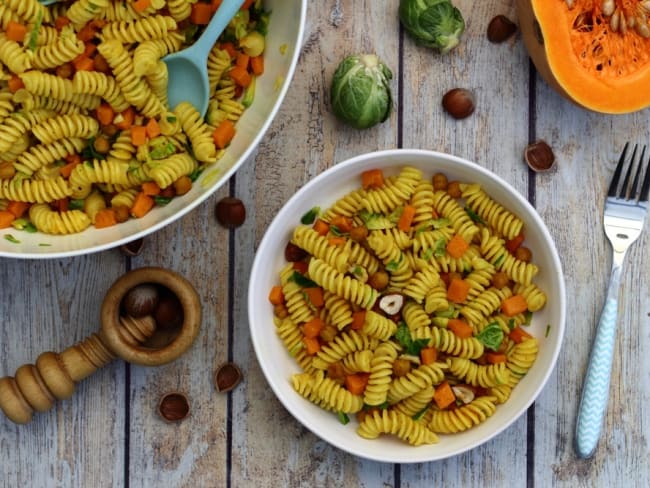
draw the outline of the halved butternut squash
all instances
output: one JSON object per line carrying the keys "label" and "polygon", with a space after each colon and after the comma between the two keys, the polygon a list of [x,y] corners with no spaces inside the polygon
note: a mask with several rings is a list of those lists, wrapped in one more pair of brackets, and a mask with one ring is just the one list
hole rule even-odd
{"label": "halved butternut squash", "polygon": [[581,106],[597,112],[616,114],[634,112],[650,106],[650,16],[650,1],[644,0],[517,0],[520,29],[529,54],[538,71],[548,84],[564,96]]}

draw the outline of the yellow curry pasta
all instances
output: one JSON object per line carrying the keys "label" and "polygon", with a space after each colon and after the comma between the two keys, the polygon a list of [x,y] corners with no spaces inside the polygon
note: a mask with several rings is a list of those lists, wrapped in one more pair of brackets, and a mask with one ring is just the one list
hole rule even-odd
{"label": "yellow curry pasta", "polygon": [[270,294],[277,334],[303,371],[290,378],[296,393],[336,415],[345,424],[353,413],[358,420],[357,434],[370,440],[389,433],[415,446],[439,442],[438,434],[459,433],[488,420],[533,365],[539,348],[537,339],[526,330],[532,315],[546,305],[546,293],[532,282],[538,270],[525,243],[524,222],[471,181],[448,184],[444,174],[425,176],[418,168],[405,166],[397,174],[386,175],[380,170],[366,170],[361,176],[361,185],[322,211],[316,206],[306,213],[294,230],[284,252],[287,262]]}

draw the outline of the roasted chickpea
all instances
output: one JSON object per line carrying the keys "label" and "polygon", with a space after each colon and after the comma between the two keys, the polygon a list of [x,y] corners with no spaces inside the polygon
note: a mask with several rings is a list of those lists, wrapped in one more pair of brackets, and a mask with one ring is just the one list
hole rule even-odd
{"label": "roasted chickpea", "polygon": [[460,198],[462,194],[460,187],[460,183],[457,181],[453,181],[448,183],[447,188],[447,192],[450,197],[455,198]]}
{"label": "roasted chickpea", "polygon": [[388,274],[384,271],[380,270],[372,274],[368,280],[368,284],[372,287],[377,290],[382,290],[388,286],[389,278]]}
{"label": "roasted chickpea", "polygon": [[436,191],[442,190],[445,191],[447,190],[448,181],[446,175],[442,173],[437,173],[433,175],[432,181],[433,189]]}
{"label": "roasted chickpea", "polygon": [[116,220],[119,223],[126,222],[129,218],[129,208],[123,205],[119,205],[117,206],[112,207],[115,212]]}
{"label": "roasted chickpea", "polygon": [[64,63],[56,68],[56,75],[62,78],[68,79],[72,77],[74,72],[74,68],[72,64],[70,63]]}
{"label": "roasted chickpea", "polygon": [[116,126],[113,124],[108,124],[110,125],[103,126],[102,129],[103,133],[108,137],[112,137],[117,134],[118,130]]}
{"label": "roasted chickpea", "polygon": [[110,143],[107,137],[100,135],[95,138],[93,145],[94,149],[97,153],[104,154],[109,153],[110,147]]}
{"label": "roasted chickpea", "polygon": [[175,190],[175,195],[182,195],[190,191],[192,187],[192,181],[187,175],[183,175],[173,182],[173,186]]}
{"label": "roasted chickpea", "polygon": [[352,228],[349,233],[350,238],[354,241],[359,242],[363,241],[368,235],[368,229],[364,226],[358,226]]}
{"label": "roasted chickpea", "polygon": [[110,72],[110,67],[107,62],[107,61],[101,54],[97,53],[94,58],[93,61],[95,70],[99,72],[106,73]]}
{"label": "roasted chickpea", "polygon": [[393,375],[396,377],[400,377],[404,376],[410,372],[411,368],[411,362],[407,359],[399,358],[394,360],[393,365]]}
{"label": "roasted chickpea", "polygon": [[282,319],[286,318],[289,314],[287,309],[285,305],[283,304],[279,304],[274,306],[274,315],[279,318]]}
{"label": "roasted chickpea", "polygon": [[514,253],[514,257],[519,260],[527,263],[531,261],[532,259],[532,253],[530,249],[524,246],[521,246],[516,249]]}
{"label": "roasted chickpea", "polygon": [[453,279],[457,279],[459,280],[463,279],[463,277],[461,273],[457,272],[449,272],[448,275],[448,280],[450,283]]}
{"label": "roasted chickpea", "polygon": [[345,371],[343,366],[340,361],[336,361],[336,362],[329,364],[327,370],[327,377],[334,380],[337,379],[345,379]]}
{"label": "roasted chickpea", "polygon": [[492,277],[491,283],[494,288],[501,289],[509,285],[509,279],[505,272],[500,271],[495,273]]}

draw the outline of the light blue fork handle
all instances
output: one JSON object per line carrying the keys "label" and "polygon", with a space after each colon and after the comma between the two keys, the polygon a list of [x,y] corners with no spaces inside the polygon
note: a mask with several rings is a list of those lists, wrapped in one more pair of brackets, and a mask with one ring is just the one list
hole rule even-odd
{"label": "light blue fork handle", "polygon": [[609,390],[616,334],[618,307],[618,293],[622,268],[622,264],[615,263],[610,278],[605,305],[600,318],[590,356],[577,418],[575,445],[578,456],[582,458],[588,458],[593,455],[600,437],[607,405],[610,396]]}

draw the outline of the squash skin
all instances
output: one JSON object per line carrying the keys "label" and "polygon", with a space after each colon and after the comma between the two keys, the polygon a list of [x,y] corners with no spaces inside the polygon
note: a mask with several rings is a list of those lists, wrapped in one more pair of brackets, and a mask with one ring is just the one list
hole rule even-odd
{"label": "squash skin", "polygon": [[[570,40],[567,23],[561,20],[561,14],[554,8],[549,6],[550,0],[516,0],[520,27],[527,51],[541,77],[556,91],[569,100],[582,107],[595,112],[611,114],[621,114],[635,112],[650,106],[650,66],[643,67],[633,74],[624,78],[604,80],[598,79],[580,67],[575,61],[575,57]],[[553,42],[542,42],[538,39],[540,31],[544,40],[553,39]]]}

